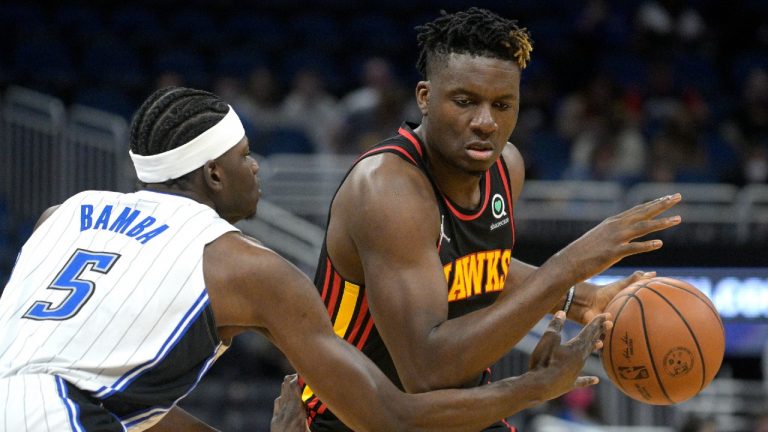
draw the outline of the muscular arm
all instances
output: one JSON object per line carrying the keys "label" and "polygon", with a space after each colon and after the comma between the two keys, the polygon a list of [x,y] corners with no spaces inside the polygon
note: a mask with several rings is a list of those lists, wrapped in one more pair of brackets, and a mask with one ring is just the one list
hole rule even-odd
{"label": "muscular arm", "polygon": [[[666,222],[629,227],[624,226],[655,213],[659,208],[621,221],[621,226],[604,227],[580,243],[553,256],[538,270],[519,262],[514,262],[511,271],[523,270],[524,276],[508,281],[506,287],[515,286],[490,307],[449,320],[446,281],[435,245],[439,235],[439,214],[429,183],[415,168],[396,158],[386,156],[362,161],[341,188],[334,204],[332,223],[342,224],[354,243],[364,272],[369,305],[378,329],[393,359],[404,387],[410,392],[461,386],[503,356],[547,313],[551,311],[569,287],[606,268],[624,256],[658,248],[660,244],[648,242],[627,244],[640,231],[650,232],[672,224]],[[518,195],[522,185],[522,175],[512,181],[513,192]]]}
{"label": "muscular arm", "polygon": [[[478,430],[504,417],[570,390],[587,354],[591,349],[582,343],[580,348],[563,346],[567,353],[562,365],[536,369],[521,376],[471,390],[445,390],[415,395],[402,393],[357,349],[336,336],[315,288],[304,274],[272,251],[258,246],[237,234],[227,234],[206,248],[204,265],[206,282],[218,327],[262,328],[283,352],[311,387],[349,427],[359,431],[378,430],[450,431]],[[596,330],[587,339],[588,346],[596,343],[601,323],[597,323]]]}
{"label": "muscular arm", "polygon": [[175,405],[162,419],[162,420],[148,430],[150,432],[177,432],[181,431],[194,432],[215,432],[218,430],[209,426],[179,407]]}

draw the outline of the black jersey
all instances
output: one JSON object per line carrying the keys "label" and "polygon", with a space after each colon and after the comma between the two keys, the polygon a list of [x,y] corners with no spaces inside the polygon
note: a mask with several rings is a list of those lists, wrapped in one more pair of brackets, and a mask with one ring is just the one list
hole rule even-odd
{"label": "black jersey", "polygon": [[[494,302],[503,288],[508,271],[514,242],[514,226],[511,189],[506,165],[501,157],[480,179],[481,205],[475,210],[464,209],[442,194],[427,168],[424,156],[424,146],[409,124],[403,124],[396,135],[378,144],[362,155],[355,163],[369,156],[391,152],[421,169],[432,185],[439,206],[441,234],[435,246],[443,266],[448,288],[449,318],[458,317],[487,306]],[[332,319],[334,331],[369,357],[399,388],[403,388],[391,358],[377,331],[368,307],[365,286],[345,280],[336,270],[324,243],[314,281]],[[308,408],[311,430],[316,431],[349,431],[312,392],[309,387],[304,387],[303,398]],[[493,426],[490,430],[515,430],[503,421]],[[477,378],[477,386],[488,381],[489,371]]]}

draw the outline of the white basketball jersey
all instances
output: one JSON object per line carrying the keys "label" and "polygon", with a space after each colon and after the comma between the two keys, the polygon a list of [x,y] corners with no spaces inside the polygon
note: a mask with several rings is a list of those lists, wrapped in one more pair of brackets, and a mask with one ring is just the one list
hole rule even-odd
{"label": "white basketball jersey", "polygon": [[185,197],[148,191],[126,194],[87,190],[68,199],[34,232],[22,249],[9,281],[0,298],[0,378],[25,374],[46,374],[59,376],[97,400],[117,416],[128,427],[145,421],[165,411],[194,387],[222,350],[222,344],[217,335],[203,277],[203,247],[223,234],[238,229],[219,217],[213,209]]}

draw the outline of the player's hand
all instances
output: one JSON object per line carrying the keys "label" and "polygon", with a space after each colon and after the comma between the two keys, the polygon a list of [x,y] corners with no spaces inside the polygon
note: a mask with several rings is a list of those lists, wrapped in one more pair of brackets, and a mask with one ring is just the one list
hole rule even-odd
{"label": "player's hand", "polygon": [[302,401],[296,373],[285,377],[281,387],[281,394],[275,399],[274,404],[273,415],[270,428],[270,432],[306,432],[309,430],[307,425],[306,412]]}
{"label": "player's hand", "polygon": [[632,241],[648,234],[666,229],[681,223],[681,217],[675,216],[656,218],[662,213],[674,206],[681,200],[680,194],[674,194],[638,205],[617,215],[608,218],[567,246],[556,255],[560,261],[559,266],[570,273],[584,280],[603,271],[622,259],[631,255],[653,251],[662,247],[662,241],[657,239],[638,241]]}
{"label": "player's hand", "polygon": [[554,316],[547,329],[531,355],[530,362],[530,371],[538,371],[545,374],[549,392],[546,396],[547,400],[555,398],[577,387],[584,387],[596,384],[600,381],[596,376],[583,376],[579,375],[590,353],[602,347],[601,335],[613,326],[608,314],[600,314],[594,317],[580,332],[577,336],[565,343],[561,343],[561,333],[565,320],[565,314],[560,310]]}
{"label": "player's hand", "polygon": [[[577,289],[581,290],[583,289],[592,291],[584,294],[579,293],[579,298],[585,297],[588,301],[583,308],[572,308],[573,314],[569,314],[569,318],[571,318],[575,321],[584,324],[588,323],[597,315],[604,312],[607,306],[620,291],[634,283],[638,282],[644,279],[652,278],[656,276],[656,272],[650,272],[636,271],[627,277],[606,285],[598,285],[582,284]],[[580,313],[580,316],[575,315]]]}

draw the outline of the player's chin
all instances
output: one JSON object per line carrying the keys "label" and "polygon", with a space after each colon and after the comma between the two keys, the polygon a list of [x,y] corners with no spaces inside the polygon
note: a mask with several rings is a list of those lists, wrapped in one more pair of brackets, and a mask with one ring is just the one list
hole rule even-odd
{"label": "player's chin", "polygon": [[466,161],[464,165],[464,171],[471,175],[478,176],[484,175],[486,171],[491,168],[498,158],[494,158],[487,160],[475,160],[471,159]]}
{"label": "player's chin", "polygon": [[255,218],[257,214],[258,201],[256,201],[252,207],[247,213],[246,211],[246,215],[243,219],[249,220]]}

